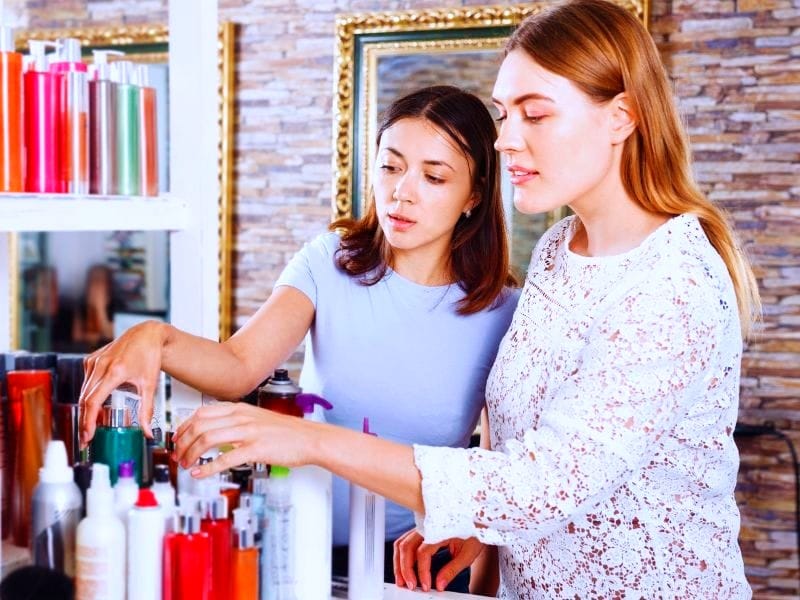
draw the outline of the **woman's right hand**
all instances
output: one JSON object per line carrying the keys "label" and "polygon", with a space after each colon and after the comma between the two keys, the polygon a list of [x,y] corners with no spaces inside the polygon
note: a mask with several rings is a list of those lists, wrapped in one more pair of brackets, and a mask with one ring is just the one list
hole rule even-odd
{"label": "woman's right hand", "polygon": [[154,396],[157,388],[162,362],[162,357],[167,325],[156,321],[147,321],[131,328],[115,340],[84,358],[85,377],[79,401],[80,407],[80,429],[81,447],[86,447],[94,435],[98,413],[104,402],[113,390],[123,383],[133,384],[141,398],[138,418],[146,437],[152,437],[149,424],[152,417]]}

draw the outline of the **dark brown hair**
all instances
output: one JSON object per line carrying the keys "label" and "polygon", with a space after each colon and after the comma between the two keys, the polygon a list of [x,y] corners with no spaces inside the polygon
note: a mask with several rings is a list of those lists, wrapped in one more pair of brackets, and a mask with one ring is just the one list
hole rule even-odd
{"label": "dark brown hair", "polygon": [[[453,279],[467,294],[458,304],[458,314],[472,314],[493,306],[506,285],[518,285],[509,268],[509,254],[499,182],[499,162],[494,146],[496,131],[494,122],[486,107],[476,96],[452,86],[433,86],[418,90],[393,102],[384,113],[377,134],[377,145],[386,130],[401,119],[410,118],[424,119],[445,133],[472,163],[472,186],[479,196],[469,218],[461,217],[456,224],[451,241],[450,268]],[[384,277],[392,259],[390,246],[381,230],[373,196],[362,219],[341,219],[331,224],[331,230],[341,230],[341,243],[337,255],[337,265],[349,275],[357,277],[363,285],[373,285]]]}
{"label": "dark brown hair", "polygon": [[571,81],[596,103],[608,102],[623,91],[627,93],[637,120],[636,131],[626,139],[622,155],[621,178],[626,192],[646,210],[663,215],[693,214],[697,216],[710,242],[725,262],[736,292],[743,334],[747,335],[753,322],[760,312],[760,299],[756,281],[747,259],[737,243],[736,237],[722,210],[708,200],[698,188],[692,176],[689,146],[665,71],[655,44],[641,22],[625,9],[605,0],[572,0],[529,17],[516,29],[507,42],[506,53],[519,49],[525,52],[540,66]]}

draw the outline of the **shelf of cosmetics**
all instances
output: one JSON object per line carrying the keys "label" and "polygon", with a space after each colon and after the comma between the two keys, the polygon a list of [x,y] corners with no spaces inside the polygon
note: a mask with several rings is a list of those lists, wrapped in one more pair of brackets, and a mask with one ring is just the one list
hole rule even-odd
{"label": "shelf of cosmetics", "polygon": [[[11,28],[3,27],[0,31],[0,192],[60,193],[141,196],[156,196],[159,190],[158,171],[156,89],[150,86],[147,67],[124,60],[109,63],[109,57],[124,54],[118,51],[94,50],[94,64],[88,65],[82,61],[80,40],[69,38],[52,41],[30,40],[28,56],[16,52]],[[53,47],[56,51],[48,56],[47,49]]]}
{"label": "shelf of cosmetics", "polygon": [[[122,394],[112,393],[110,404],[103,407],[103,419],[88,450],[90,460],[82,460],[69,467],[67,446],[60,440],[49,441],[24,523],[15,530],[25,529],[33,562],[74,577],[77,597],[182,600],[210,599],[329,600],[331,596],[332,475],[315,465],[291,469],[260,464],[240,466],[198,481],[174,461],[171,432],[166,435],[166,447],[148,448],[140,427],[130,425],[131,416]],[[351,486],[348,598],[360,600],[383,599],[384,499],[358,486]],[[283,370],[277,370],[257,391],[259,406],[319,422],[331,405],[318,396],[302,393]],[[200,463],[211,461],[213,457],[202,457]],[[366,418],[363,432],[370,434]]]}

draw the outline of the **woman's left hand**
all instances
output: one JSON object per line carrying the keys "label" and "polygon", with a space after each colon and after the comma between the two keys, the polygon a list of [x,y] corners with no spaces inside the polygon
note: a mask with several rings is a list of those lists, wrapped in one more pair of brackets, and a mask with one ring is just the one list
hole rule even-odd
{"label": "woman's left hand", "polygon": [[426,593],[432,588],[431,575],[431,560],[434,554],[441,548],[448,548],[452,559],[440,569],[436,576],[435,587],[437,591],[444,591],[448,584],[462,571],[473,563],[484,549],[484,545],[475,538],[462,539],[458,538],[452,538],[433,544],[426,544],[424,539],[416,529],[412,529],[404,534],[394,542],[394,572],[396,585],[414,590],[417,585],[417,574],[419,578],[419,584]]}
{"label": "woman's left hand", "polygon": [[313,438],[310,431],[313,424],[297,417],[287,416],[244,403],[232,402],[222,402],[201,407],[188,419],[182,423],[175,433],[176,457],[181,467],[190,468],[210,449],[230,444],[234,449],[220,455],[210,462],[192,469],[192,476],[201,478],[247,462],[260,462],[291,467],[308,464],[311,458],[309,452]]}

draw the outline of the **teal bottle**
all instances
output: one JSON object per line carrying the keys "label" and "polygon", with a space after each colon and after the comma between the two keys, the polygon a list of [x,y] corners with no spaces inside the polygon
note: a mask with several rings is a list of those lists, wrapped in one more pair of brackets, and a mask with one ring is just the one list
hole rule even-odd
{"label": "teal bottle", "polygon": [[132,82],[133,64],[129,61],[119,61],[112,64],[112,79],[117,83],[116,130],[116,169],[117,193],[124,195],[138,195],[142,193],[140,189],[140,138],[139,102],[140,88]]}
{"label": "teal bottle", "polygon": [[97,428],[90,446],[90,456],[92,463],[108,464],[112,485],[116,484],[119,464],[129,460],[134,461],[135,478],[138,485],[142,486],[142,465],[145,449],[143,432],[140,428],[131,426],[131,420],[130,409],[125,405],[124,394],[114,392],[111,396],[111,404],[103,406],[102,425]]}

